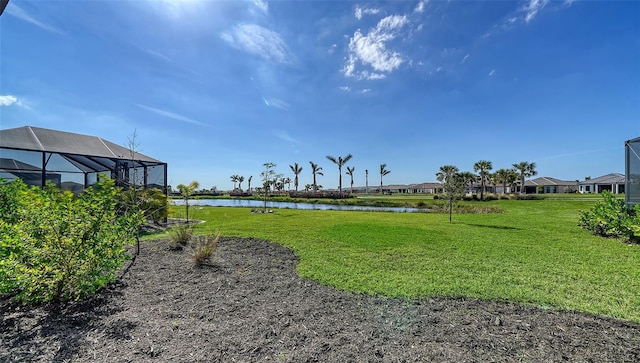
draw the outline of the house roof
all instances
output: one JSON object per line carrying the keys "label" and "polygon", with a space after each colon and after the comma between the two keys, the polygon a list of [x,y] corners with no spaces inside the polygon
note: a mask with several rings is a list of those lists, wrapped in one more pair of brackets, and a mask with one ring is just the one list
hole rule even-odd
{"label": "house roof", "polygon": [[618,173],[611,173],[595,178],[590,178],[592,179],[580,182],[581,185],[604,184],[625,184],[625,175]]}
{"label": "house roof", "polygon": [[99,137],[28,126],[16,128],[0,130],[0,148],[34,151],[40,151],[65,154],[99,157],[112,159],[132,159],[137,161],[155,163],[163,163],[160,161],[139,153],[134,153],[134,157],[131,158],[131,151],[124,147],[103,139]]}
{"label": "house roof", "polygon": [[538,178],[525,181],[525,186],[540,186],[538,185],[547,186],[551,185],[554,186],[575,186],[577,181],[570,181],[562,180],[550,177],[538,177]]}
{"label": "house roof", "polygon": [[626,143],[635,143],[640,142],[640,137],[635,137],[637,138],[631,139],[626,141]]}

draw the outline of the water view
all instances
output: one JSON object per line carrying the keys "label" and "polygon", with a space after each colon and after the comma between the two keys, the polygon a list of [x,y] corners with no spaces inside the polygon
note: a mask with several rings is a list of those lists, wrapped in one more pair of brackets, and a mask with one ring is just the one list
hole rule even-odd
{"label": "water view", "polygon": [[[330,210],[353,211],[374,211],[397,212],[414,212],[427,211],[425,209],[402,207],[383,207],[365,206],[324,204],[304,203],[283,202],[267,201],[267,208],[272,209],[294,209],[317,210]],[[227,207],[239,207],[264,208],[264,201],[243,199],[198,199],[196,200],[189,200],[189,206],[204,206]],[[184,205],[184,200],[173,200],[174,205]]]}

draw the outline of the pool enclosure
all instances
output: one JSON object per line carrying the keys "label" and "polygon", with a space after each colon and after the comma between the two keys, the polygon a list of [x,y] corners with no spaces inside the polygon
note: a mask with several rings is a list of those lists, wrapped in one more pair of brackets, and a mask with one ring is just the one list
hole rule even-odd
{"label": "pool enclosure", "polygon": [[10,181],[20,177],[27,185],[43,186],[49,181],[64,190],[70,190],[76,193],[97,182],[100,175],[114,179],[117,185],[126,188],[132,187],[159,188],[166,194],[167,190],[167,164],[124,147],[98,137],[28,126],[16,128],[0,130],[0,178]]}
{"label": "pool enclosure", "polygon": [[625,142],[625,195],[627,206],[631,207],[636,204],[640,204],[640,137],[633,139]]}

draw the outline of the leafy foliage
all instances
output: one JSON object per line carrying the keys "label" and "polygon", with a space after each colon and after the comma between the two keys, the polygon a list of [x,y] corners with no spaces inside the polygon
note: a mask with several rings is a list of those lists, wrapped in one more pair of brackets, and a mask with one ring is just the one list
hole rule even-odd
{"label": "leafy foliage", "polygon": [[167,218],[168,214],[168,200],[164,193],[158,188],[143,189],[139,188],[135,190],[132,188],[121,193],[121,198],[119,199],[118,210],[122,213],[126,212],[134,206],[143,213],[144,217],[156,224],[159,224]]}
{"label": "leafy foliage", "polygon": [[580,227],[587,230],[596,235],[607,237],[620,237],[630,241],[640,241],[640,206],[636,205],[632,211],[628,209],[624,200],[617,198],[607,190],[602,193],[603,200],[595,204],[591,210],[581,212],[578,223]]}
{"label": "leafy foliage", "polygon": [[25,302],[41,302],[53,300],[78,300],[93,293],[115,279],[117,271],[127,258],[126,247],[134,242],[135,233],[143,221],[141,212],[117,213],[117,202],[120,191],[111,180],[102,181],[87,189],[76,198],[70,191],[62,192],[52,185],[48,185],[44,188],[29,188],[19,180],[10,183],[0,184],[0,193],[14,208],[10,212],[3,209],[0,221],[0,293],[15,293],[17,300]]}

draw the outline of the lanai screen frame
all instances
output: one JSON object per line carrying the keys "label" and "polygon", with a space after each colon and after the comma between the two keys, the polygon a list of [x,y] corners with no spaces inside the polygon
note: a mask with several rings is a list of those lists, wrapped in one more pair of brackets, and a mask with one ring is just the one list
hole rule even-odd
{"label": "lanai screen frame", "polygon": [[[96,137],[53,130],[28,127],[0,131],[0,158],[13,154],[19,157],[11,158],[15,167],[10,168],[11,162],[5,162],[0,171],[9,174],[14,174],[16,179],[20,173],[41,173],[39,186],[44,186],[51,176],[58,173],[83,174],[83,189],[97,183],[100,174],[115,180],[117,185],[124,188],[135,187],[151,188],[158,187],[166,196],[168,191],[167,174],[167,163],[156,160],[147,156],[131,151],[105,140]],[[96,146],[102,149],[115,150],[111,155],[95,153],[94,155],[65,152],[65,145],[55,145],[55,150],[46,150],[45,146],[39,142],[36,133],[49,133],[54,140],[56,135],[61,138],[68,137],[83,141],[90,147],[89,143],[96,143]],[[76,170],[56,170],[56,168],[48,168],[48,164],[54,158],[65,161]],[[20,147],[20,141],[10,137],[26,133],[32,139],[24,142],[27,147]],[[39,159],[39,163],[20,161],[20,155],[26,156],[32,154]],[[28,145],[33,144],[33,140],[37,139],[40,151]],[[149,177],[150,173],[155,176],[152,181]],[[115,151],[121,154],[116,156]]]}
{"label": "lanai screen frame", "polygon": [[635,205],[640,203],[640,137],[625,141],[625,200],[628,207],[631,208]]}

